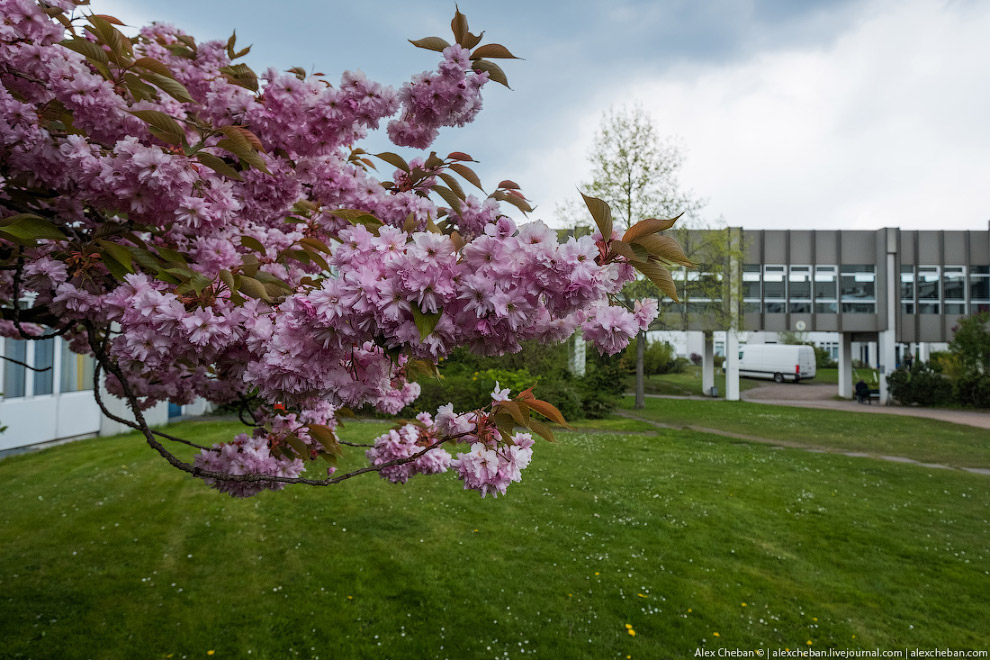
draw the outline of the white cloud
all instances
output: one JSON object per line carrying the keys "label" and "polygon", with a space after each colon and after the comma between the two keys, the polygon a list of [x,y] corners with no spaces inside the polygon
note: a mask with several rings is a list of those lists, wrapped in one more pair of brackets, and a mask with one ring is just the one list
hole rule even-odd
{"label": "white cloud", "polygon": [[852,27],[826,47],[763,52],[744,61],[727,64],[683,65],[654,78],[613,79],[573,115],[573,121],[557,121],[548,128],[548,148],[533,156],[520,175],[550,209],[556,200],[573,196],[574,183],[586,173],[585,157],[602,111],[618,99],[639,99],[654,116],[660,132],[680,137],[688,152],[681,184],[710,200],[706,215],[724,215],[729,224],[770,228],[874,228],[878,227],[986,229],[990,211],[990,128],[985,110],[990,106],[990,6],[919,2],[876,2],[866,7]]}

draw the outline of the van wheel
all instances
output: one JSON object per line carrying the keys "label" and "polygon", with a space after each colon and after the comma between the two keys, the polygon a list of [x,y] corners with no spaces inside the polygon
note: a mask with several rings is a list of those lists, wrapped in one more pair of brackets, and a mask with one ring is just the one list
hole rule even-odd
{"label": "van wheel", "polygon": [[782,383],[784,380],[783,375],[780,373],[775,373],[774,376],[774,381],[777,383]]}

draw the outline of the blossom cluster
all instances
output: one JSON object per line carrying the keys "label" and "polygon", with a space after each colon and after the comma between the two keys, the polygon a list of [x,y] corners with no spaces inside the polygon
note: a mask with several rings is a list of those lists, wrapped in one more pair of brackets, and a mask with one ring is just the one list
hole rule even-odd
{"label": "blossom cluster", "polygon": [[[103,15],[89,16],[86,32],[70,20],[73,0],[0,0],[0,262],[0,297],[7,312],[16,298],[29,299],[33,321],[59,327],[76,351],[92,352],[107,363],[107,390],[141,408],[166,400],[184,404],[202,396],[215,403],[243,402],[259,428],[203,452],[196,466],[216,474],[298,477],[306,460],[325,450],[310,432],[315,426],[332,433],[338,408],[370,404],[392,414],[416,399],[420,387],[407,374],[414,360],[435,362],[460,345],[491,355],[517,351],[522,340],[563,341],[579,326],[601,352],[617,352],[656,316],[656,304],[640,305],[632,312],[609,303],[634,272],[624,259],[603,259],[608,243],[599,235],[558,241],[556,233],[539,221],[520,226],[500,212],[497,200],[462,196],[458,209],[430,197],[443,168],[428,159],[395,170],[390,187],[372,176],[355,143],[386,120],[394,144],[426,149],[444,126],[461,126],[475,118],[489,74],[475,69],[468,50],[457,43],[444,49],[437,70],[417,75],[399,91],[347,72],[335,86],[321,77],[269,71],[258,77],[238,63],[231,42],[198,42],[172,26],[155,24],[126,39]],[[530,460],[532,439],[521,434],[511,444],[498,440],[479,414],[440,409],[435,417],[387,434],[367,455],[385,478],[402,482],[417,473],[438,473],[453,467],[468,488],[499,495]],[[404,463],[434,439],[475,434],[471,452],[452,458],[440,447]],[[206,482],[240,497],[283,486],[273,481],[229,481],[213,476]],[[3,320],[0,334],[19,337],[21,330]],[[432,223],[444,215],[450,223],[443,233]],[[413,182],[410,170],[431,174]]]}

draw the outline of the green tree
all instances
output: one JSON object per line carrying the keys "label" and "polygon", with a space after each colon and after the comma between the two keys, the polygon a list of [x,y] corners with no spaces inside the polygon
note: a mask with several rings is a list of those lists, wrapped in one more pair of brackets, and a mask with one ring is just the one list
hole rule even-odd
{"label": "green tree", "polygon": [[961,319],[954,330],[954,336],[950,344],[951,351],[957,355],[965,371],[978,371],[986,374],[990,373],[990,312],[983,312]]}
{"label": "green tree", "polygon": [[[584,186],[588,193],[607,202],[612,209],[617,230],[626,230],[643,218],[690,218],[696,216],[703,203],[681,189],[677,176],[684,159],[678,147],[669,139],[661,139],[651,119],[639,105],[629,108],[611,109],[604,114],[589,157],[592,167],[591,182]],[[645,407],[644,379],[645,331],[638,334],[636,357],[636,408]],[[626,286],[622,294],[628,305],[635,299],[646,297],[660,298],[660,292],[652,282],[641,279]]]}

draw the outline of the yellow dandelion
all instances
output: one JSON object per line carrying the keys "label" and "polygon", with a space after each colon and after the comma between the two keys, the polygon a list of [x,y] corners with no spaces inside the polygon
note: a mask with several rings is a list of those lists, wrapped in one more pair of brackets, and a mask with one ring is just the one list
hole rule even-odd
{"label": "yellow dandelion", "polygon": [[807,646],[812,646],[813,644],[814,643],[810,640],[809,639],[806,643]]}
{"label": "yellow dandelion", "polygon": [[634,637],[636,634],[635,630],[631,629],[628,629],[627,632],[629,635]]}
{"label": "yellow dandelion", "polygon": [[647,598],[649,597],[641,593],[637,593],[638,597],[643,598]]}
{"label": "yellow dandelion", "polygon": [[595,573],[595,576],[601,575],[600,574],[597,570]]}
{"label": "yellow dandelion", "polygon": [[210,656],[214,655],[215,651],[213,650],[208,650],[207,653],[208,656]]}
{"label": "yellow dandelion", "polygon": [[690,608],[688,608],[687,611],[688,613],[692,613],[693,610]]}
{"label": "yellow dandelion", "polygon": [[349,595],[347,597],[348,600],[353,600],[353,596]]}
{"label": "yellow dandelion", "polygon": [[856,636],[854,633],[852,636],[852,639],[855,639],[856,637]]}
{"label": "yellow dandelion", "polygon": [[569,596],[567,597],[571,597],[574,595],[570,593],[566,594]]}
{"label": "yellow dandelion", "polygon": [[478,533],[479,530],[478,529],[474,529],[473,531],[474,533]]}
{"label": "yellow dandelion", "polygon": [[627,623],[626,625],[625,623],[625,628],[628,629],[632,629],[633,627],[632,625]]}
{"label": "yellow dandelion", "polygon": [[718,632],[714,632],[713,635],[715,637],[720,637],[720,634]]}
{"label": "yellow dandelion", "polygon": [[813,621],[817,622],[818,621],[817,617],[812,617]]}
{"label": "yellow dandelion", "polygon": [[741,604],[742,607],[747,607],[747,603],[743,602]]}

